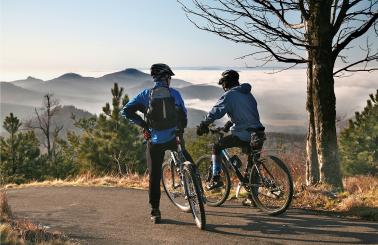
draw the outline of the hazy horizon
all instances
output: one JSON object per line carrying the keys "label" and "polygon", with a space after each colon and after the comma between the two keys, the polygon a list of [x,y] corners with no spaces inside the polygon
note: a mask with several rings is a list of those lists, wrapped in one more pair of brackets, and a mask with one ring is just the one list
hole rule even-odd
{"label": "hazy horizon", "polygon": [[[252,85],[252,94],[256,97],[260,113],[261,121],[265,124],[279,127],[285,125],[306,128],[307,115],[305,107],[306,97],[306,69],[294,69],[272,74],[270,70],[261,70],[239,69],[241,83],[247,82]],[[335,78],[335,87],[337,116],[343,119],[347,119],[353,116],[355,111],[359,111],[363,109],[366,104],[369,94],[374,93],[378,86],[378,80],[377,73],[360,72],[358,73],[353,73],[352,76],[341,78]],[[222,70],[176,69],[174,78],[181,79],[196,85],[209,85],[216,86]],[[216,99],[185,99],[186,107],[205,111],[209,111],[216,101]],[[86,101],[82,101],[82,105],[77,107],[97,114],[101,112],[101,107]],[[121,70],[115,70],[108,72],[101,72],[89,74],[84,72],[78,72],[80,75],[97,77]],[[63,75],[60,73],[48,78],[50,79]],[[174,81],[170,86],[175,87]],[[36,79],[43,76],[36,75]],[[144,69],[143,72],[148,72],[148,69]]]}

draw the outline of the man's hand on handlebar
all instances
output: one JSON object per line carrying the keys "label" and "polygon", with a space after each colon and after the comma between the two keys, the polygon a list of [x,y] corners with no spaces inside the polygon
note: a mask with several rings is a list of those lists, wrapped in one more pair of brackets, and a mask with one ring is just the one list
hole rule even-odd
{"label": "man's hand on handlebar", "polygon": [[198,127],[197,125],[197,135],[202,136],[204,134],[208,134],[209,132],[208,124],[207,124],[203,122],[202,121]]}

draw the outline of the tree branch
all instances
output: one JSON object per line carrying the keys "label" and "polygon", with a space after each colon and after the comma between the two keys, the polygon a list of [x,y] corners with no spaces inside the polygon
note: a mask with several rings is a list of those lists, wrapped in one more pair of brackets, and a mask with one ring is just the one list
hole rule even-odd
{"label": "tree branch", "polygon": [[[378,60],[378,53],[373,54],[375,55],[370,55],[368,54],[365,58],[348,65],[332,73],[335,77],[339,77],[342,75],[338,76],[335,76],[339,73],[344,72],[342,71],[350,72],[365,71],[369,72],[373,71],[378,70],[378,68],[374,67],[372,68],[368,68],[366,67],[367,63],[374,60]],[[363,63],[366,62],[366,64],[364,68],[360,69],[348,69],[359,64]]]}
{"label": "tree branch", "polygon": [[[301,47],[305,48],[308,47],[304,38],[300,38],[290,33],[278,26],[273,26],[272,22],[265,17],[268,11],[276,15],[281,15],[277,9],[275,13],[273,13],[273,8],[264,10],[266,3],[260,0],[254,0],[255,5],[247,5],[238,0],[225,2],[223,1],[217,1],[225,8],[211,7],[207,5],[201,4],[196,0],[192,0],[198,11],[191,10],[181,0],[179,2],[186,13],[187,18],[199,29],[214,33],[226,39],[239,43],[245,43],[258,48],[262,49],[271,54],[274,59],[280,62],[289,63],[307,63],[306,59],[300,56],[294,57],[289,55],[294,53],[285,48],[284,43],[291,43],[297,49]],[[198,17],[206,21],[208,26],[200,25],[190,17]],[[215,12],[220,12],[230,16],[236,16],[228,19],[219,17]],[[238,22],[241,18],[245,18],[249,21],[245,21],[246,31]],[[290,8],[281,8],[282,12]],[[279,52],[284,49],[288,52]]]}
{"label": "tree branch", "polygon": [[376,12],[370,19],[357,29],[349,34],[341,43],[337,43],[335,46],[334,50],[332,52],[332,56],[335,61],[337,57],[341,50],[342,50],[353,40],[361,36],[368,31],[371,26],[375,23],[378,18],[378,12]]}

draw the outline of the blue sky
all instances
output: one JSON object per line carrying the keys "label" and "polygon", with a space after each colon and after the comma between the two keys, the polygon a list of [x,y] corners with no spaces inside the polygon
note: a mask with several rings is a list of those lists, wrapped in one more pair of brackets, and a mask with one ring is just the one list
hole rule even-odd
{"label": "blue sky", "polygon": [[[163,62],[175,67],[220,66],[242,67],[246,63],[242,60],[235,60],[235,58],[251,52],[250,46],[233,43],[210,33],[196,29],[194,25],[188,21],[177,0],[0,0],[0,79],[13,78],[22,78],[27,74],[43,77],[43,73],[52,73],[56,74],[68,72],[103,72],[120,70],[128,67],[143,68],[148,68],[152,63]],[[250,58],[247,65],[254,65],[254,61]]]}
{"label": "blue sky", "polygon": [[165,62],[174,66],[242,66],[244,61],[235,61],[235,58],[247,52],[248,46],[234,44],[209,33],[196,29],[186,18],[178,3],[174,0],[162,0],[158,1],[144,0],[133,1],[129,0],[53,0],[1,0],[1,70],[5,71],[30,70],[103,70],[122,69],[126,67],[148,67],[155,62]]}

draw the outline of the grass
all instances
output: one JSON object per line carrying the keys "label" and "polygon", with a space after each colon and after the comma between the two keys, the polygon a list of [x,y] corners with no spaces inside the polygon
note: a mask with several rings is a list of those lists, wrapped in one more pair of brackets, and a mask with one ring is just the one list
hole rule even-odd
{"label": "grass", "polygon": [[63,233],[57,232],[51,232],[41,225],[37,225],[27,220],[23,219],[16,219],[13,215],[10,207],[7,200],[6,192],[3,189],[0,193],[0,244],[5,245],[19,245],[30,244],[53,245],[68,245],[79,244],[70,240]]}
{"label": "grass", "polygon": [[[323,185],[311,186],[305,186],[305,166],[304,168],[305,156],[303,146],[304,145],[299,143],[298,145],[290,146],[290,149],[283,150],[279,152],[279,156],[288,166],[293,178],[295,190],[295,196],[293,202],[292,207],[319,211],[327,211],[339,215],[352,216],[364,219],[378,221],[378,178],[370,176],[363,176],[343,177],[343,184],[344,190],[341,192],[334,192],[330,186]],[[284,144],[285,146],[290,144]]]}
{"label": "grass", "polygon": [[353,216],[369,220],[378,221],[378,178],[369,176],[357,176],[353,177],[345,177],[343,180],[344,191],[340,192],[334,192],[331,187],[325,185],[321,185],[308,187],[304,187],[300,190],[296,190],[296,193],[293,204],[294,207],[314,210],[323,211],[331,211],[337,214],[347,216]]}
{"label": "grass", "polygon": [[9,184],[5,185],[5,189],[16,188],[32,187],[45,186],[99,186],[118,187],[122,187],[140,189],[148,189],[148,175],[130,174],[121,177],[116,175],[110,176],[96,176],[90,173],[86,173],[75,177],[63,180],[59,179],[48,180],[41,182],[32,182],[24,184]]}

